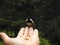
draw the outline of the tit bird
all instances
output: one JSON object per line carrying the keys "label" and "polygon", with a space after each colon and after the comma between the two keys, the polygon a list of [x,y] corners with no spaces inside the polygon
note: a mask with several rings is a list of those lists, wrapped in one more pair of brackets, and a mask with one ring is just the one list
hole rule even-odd
{"label": "tit bird", "polygon": [[26,21],[27,26],[29,27],[33,27],[34,23],[34,22],[31,18],[27,18]]}
{"label": "tit bird", "polygon": [[[34,21],[30,18],[27,18],[26,20],[26,24],[28,28],[31,27],[35,26],[34,25]],[[30,38],[29,29],[27,35],[25,39],[28,40]]]}

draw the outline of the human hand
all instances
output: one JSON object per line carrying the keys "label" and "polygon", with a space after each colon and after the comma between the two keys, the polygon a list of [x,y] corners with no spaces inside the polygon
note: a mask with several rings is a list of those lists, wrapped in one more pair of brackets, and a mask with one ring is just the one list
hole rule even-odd
{"label": "human hand", "polygon": [[32,27],[29,28],[27,27],[24,28],[21,28],[21,29],[18,34],[16,38],[11,38],[6,35],[6,34],[1,32],[0,35],[0,36],[4,42],[5,44],[6,45],[39,45],[39,42],[38,31],[36,28],[34,31]]}

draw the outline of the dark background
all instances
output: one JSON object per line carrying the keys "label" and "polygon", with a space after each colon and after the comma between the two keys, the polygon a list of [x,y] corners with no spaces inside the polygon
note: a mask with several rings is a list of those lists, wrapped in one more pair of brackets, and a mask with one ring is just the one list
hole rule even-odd
{"label": "dark background", "polygon": [[54,45],[60,45],[60,12],[59,14],[60,10],[60,1],[58,0],[0,0],[0,31],[3,30],[10,31],[14,31],[15,36],[16,36],[20,28],[24,26],[25,20],[26,18],[30,17],[35,21],[36,27],[36,28],[40,30],[38,31],[43,33],[41,34],[42,36],[43,37],[49,40],[50,40],[50,42]]}

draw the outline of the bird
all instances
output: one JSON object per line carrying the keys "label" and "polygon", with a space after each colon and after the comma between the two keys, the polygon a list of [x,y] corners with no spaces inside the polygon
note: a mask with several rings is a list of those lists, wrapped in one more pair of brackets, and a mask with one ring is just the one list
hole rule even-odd
{"label": "bird", "polygon": [[26,24],[28,28],[28,32],[26,38],[24,39],[28,40],[30,36],[29,32],[29,28],[32,27],[34,27],[34,22],[32,18],[27,18],[26,20]]}
{"label": "bird", "polygon": [[27,18],[26,21],[26,25],[29,27],[33,27],[34,23],[33,19],[31,18]]}

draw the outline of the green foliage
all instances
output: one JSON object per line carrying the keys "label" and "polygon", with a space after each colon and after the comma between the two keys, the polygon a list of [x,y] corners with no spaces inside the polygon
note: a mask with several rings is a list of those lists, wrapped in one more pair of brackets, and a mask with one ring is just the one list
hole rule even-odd
{"label": "green foliage", "polygon": [[4,43],[0,41],[0,45],[4,45]]}
{"label": "green foliage", "polygon": [[10,37],[14,37],[15,36],[14,32],[5,30],[0,30],[0,32],[4,32],[5,33]]}
{"label": "green foliage", "polygon": [[40,37],[40,39],[41,43],[40,41],[41,45],[52,45],[49,41],[49,40],[42,37]]}
{"label": "green foliage", "polygon": [[40,42],[41,45],[52,45],[52,43],[47,39],[42,36],[42,32],[39,32],[39,36]]}

